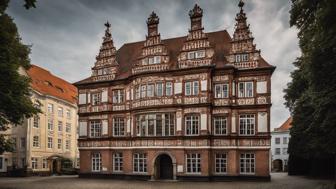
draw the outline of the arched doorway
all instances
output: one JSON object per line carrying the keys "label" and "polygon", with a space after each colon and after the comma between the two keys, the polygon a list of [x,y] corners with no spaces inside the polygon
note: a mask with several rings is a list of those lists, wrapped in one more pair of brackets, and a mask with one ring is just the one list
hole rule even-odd
{"label": "arched doorway", "polygon": [[282,172],[283,170],[283,163],[281,159],[277,159],[273,161],[273,171],[278,172]]}
{"label": "arched doorway", "polygon": [[166,154],[162,154],[158,156],[155,161],[155,178],[158,179],[173,179],[173,164],[172,160],[170,156]]}

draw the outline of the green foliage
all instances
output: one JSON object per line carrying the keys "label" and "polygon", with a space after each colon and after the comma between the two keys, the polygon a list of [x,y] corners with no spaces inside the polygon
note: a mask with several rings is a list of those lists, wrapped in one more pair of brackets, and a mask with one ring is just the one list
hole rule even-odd
{"label": "green foliage", "polygon": [[[4,131],[8,128],[8,124],[21,124],[24,118],[30,117],[39,112],[39,109],[31,102],[30,95],[30,78],[19,73],[19,69],[29,69],[30,65],[29,55],[30,51],[29,47],[22,44],[15,24],[10,16],[5,13],[5,11],[8,6],[9,0],[1,0],[0,3],[0,131]],[[11,142],[5,139],[4,135],[0,135],[0,154],[6,151],[11,151]],[[34,1],[27,1],[28,7],[33,5]]]}
{"label": "green foliage", "polygon": [[292,80],[284,91],[285,91],[286,106],[290,109],[293,117],[293,126],[291,130],[291,140],[289,146],[289,150],[290,154],[302,157],[321,157],[333,154],[336,154],[336,36],[336,0],[292,0],[290,26],[296,26],[299,30],[298,36],[302,55],[294,64],[297,69],[291,73]]}

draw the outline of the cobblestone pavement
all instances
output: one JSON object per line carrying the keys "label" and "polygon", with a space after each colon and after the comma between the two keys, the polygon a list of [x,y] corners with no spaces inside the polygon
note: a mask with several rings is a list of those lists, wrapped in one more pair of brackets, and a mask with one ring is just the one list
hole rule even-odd
{"label": "cobblestone pavement", "polygon": [[0,177],[0,188],[3,189],[83,189],[103,189],[107,188],[116,189],[187,189],[198,189],[202,188],[219,189],[269,189],[331,189],[335,188],[335,182],[331,180],[310,179],[298,176],[288,176],[284,173],[273,173],[271,182],[248,182],[244,181],[236,182],[189,182],[167,181],[136,181],[104,179],[83,179],[76,176],[62,176],[40,177],[14,178],[10,178]]}

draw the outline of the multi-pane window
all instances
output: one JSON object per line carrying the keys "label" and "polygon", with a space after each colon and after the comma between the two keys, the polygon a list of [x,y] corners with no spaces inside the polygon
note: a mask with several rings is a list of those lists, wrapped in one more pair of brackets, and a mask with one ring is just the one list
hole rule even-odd
{"label": "multi-pane window", "polygon": [[145,114],[137,115],[136,118],[136,122],[137,136],[171,136],[175,134],[175,114],[173,113],[160,113],[156,114]]}
{"label": "multi-pane window", "polygon": [[140,99],[140,84],[139,86],[135,86],[135,99]]}
{"label": "multi-pane window", "polygon": [[166,96],[171,96],[172,94],[172,82],[166,82]]}
{"label": "multi-pane window", "polygon": [[113,171],[118,172],[122,172],[123,170],[123,157],[122,153],[114,153],[113,156]]}
{"label": "multi-pane window", "polygon": [[245,174],[253,174],[255,171],[255,154],[251,153],[244,153],[240,154],[240,173]]}
{"label": "multi-pane window", "polygon": [[287,137],[283,137],[283,144],[288,144],[288,138]]}
{"label": "multi-pane window", "polygon": [[48,164],[47,159],[42,159],[42,167],[43,169],[47,169],[48,168]]}
{"label": "multi-pane window", "polygon": [[249,60],[249,55],[247,54],[236,54],[235,57],[235,62],[244,62]]}
{"label": "multi-pane window", "polygon": [[67,119],[70,119],[71,117],[71,112],[68,108],[66,111],[66,115]]}
{"label": "multi-pane window", "polygon": [[[149,57],[148,60],[148,64],[157,64],[161,62],[161,57],[159,56],[155,56],[153,57]],[[147,63],[147,59],[143,59],[145,60],[145,66]]]}
{"label": "multi-pane window", "polygon": [[71,144],[69,143],[71,143],[69,139],[67,140],[66,141],[66,148],[65,146],[66,150],[70,150],[70,148]]}
{"label": "multi-pane window", "polygon": [[92,96],[92,105],[98,105],[101,101],[101,93],[93,93]]}
{"label": "multi-pane window", "polygon": [[33,147],[39,147],[39,136],[34,136],[33,139]]}
{"label": "multi-pane window", "polygon": [[275,140],[275,144],[280,144],[280,140],[282,140],[278,137],[276,137]]}
{"label": "multi-pane window", "polygon": [[53,120],[52,119],[48,119],[48,130],[53,130]]}
{"label": "multi-pane window", "polygon": [[287,148],[283,148],[283,155],[287,155],[288,148],[287,150]]}
{"label": "multi-pane window", "polygon": [[48,106],[48,113],[51,114],[53,113],[53,104],[48,104],[47,108]]}
{"label": "multi-pane window", "polygon": [[255,115],[253,114],[242,114],[244,115],[240,115],[239,118],[240,135],[254,135],[255,133]]}
{"label": "multi-pane window", "polygon": [[63,117],[63,108],[62,107],[58,107],[58,115],[59,117]]}
{"label": "multi-pane window", "polygon": [[52,137],[48,137],[48,148],[53,148],[53,138]]}
{"label": "multi-pane window", "polygon": [[66,123],[66,129],[65,129],[67,133],[70,133],[71,131],[71,123]]}
{"label": "multi-pane window", "polygon": [[227,155],[226,153],[222,153],[220,154],[216,154],[215,157],[215,172],[218,173],[226,173],[227,171]]}
{"label": "multi-pane window", "polygon": [[227,84],[215,84],[215,98],[228,98],[229,96],[229,85]]}
{"label": "multi-pane window", "polygon": [[102,161],[101,154],[99,153],[93,153],[92,156],[92,170],[93,172],[97,172],[101,171],[102,167]]}
{"label": "multi-pane window", "polygon": [[113,103],[123,103],[124,101],[124,90],[114,90],[113,93]]}
{"label": "multi-pane window", "polygon": [[102,125],[101,121],[91,121],[90,124],[90,136],[93,137],[100,137],[102,133]]}
{"label": "multi-pane window", "polygon": [[188,59],[194,59],[201,58],[205,57],[205,51],[203,50],[198,50],[200,51],[196,51],[188,52]]}
{"label": "multi-pane window", "polygon": [[147,97],[153,97],[154,95],[154,84],[148,84],[147,87]]}
{"label": "multi-pane window", "polygon": [[62,131],[63,123],[62,121],[58,121],[58,131],[61,132]]}
{"label": "multi-pane window", "polygon": [[58,149],[62,149],[62,139],[58,139],[58,146],[57,144]]}
{"label": "multi-pane window", "polygon": [[238,97],[253,97],[253,82],[241,82],[239,83],[238,84]]}
{"label": "multi-pane window", "polygon": [[275,153],[276,155],[280,155],[281,153],[281,149],[279,148],[275,148]]}
{"label": "multi-pane window", "polygon": [[162,82],[158,82],[157,84],[156,82],[156,96],[163,96],[163,83]]}
{"label": "multi-pane window", "polygon": [[31,161],[32,169],[37,169],[38,167],[38,162],[37,158],[33,157],[32,156]]}
{"label": "multi-pane window", "polygon": [[113,120],[113,135],[116,136],[124,136],[125,134],[125,122],[123,117],[115,117]]}
{"label": "multi-pane window", "polygon": [[139,98],[145,98],[146,96],[146,85],[141,85],[141,97]]}
{"label": "multi-pane window", "polygon": [[215,135],[223,135],[227,134],[227,118],[223,116],[218,116],[214,117],[214,129]]}
{"label": "multi-pane window", "polygon": [[185,95],[187,96],[194,95],[198,95],[199,93],[199,81],[188,81],[190,82],[186,82],[185,85]]}
{"label": "multi-pane window", "polygon": [[138,173],[146,173],[147,171],[147,154],[145,153],[135,153],[133,156],[133,172]]}
{"label": "multi-pane window", "polygon": [[34,117],[33,115],[33,127],[38,128],[39,128],[39,116],[35,115]]}
{"label": "multi-pane window", "polygon": [[199,133],[199,116],[197,115],[187,115],[189,116],[185,116],[185,125],[186,135],[198,135]]}
{"label": "multi-pane window", "polygon": [[186,169],[187,167],[186,172],[189,173],[201,173],[201,157],[199,153],[190,153],[186,155]]}

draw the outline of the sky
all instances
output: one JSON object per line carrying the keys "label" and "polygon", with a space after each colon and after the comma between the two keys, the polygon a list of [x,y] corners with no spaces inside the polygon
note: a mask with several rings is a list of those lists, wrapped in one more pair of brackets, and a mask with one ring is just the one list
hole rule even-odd
{"label": "sky", "polygon": [[[38,65],[48,70],[52,73],[72,83],[90,76],[91,68],[94,64],[96,55],[98,54],[105,28],[104,24],[107,20],[111,23],[112,35],[116,48],[120,48],[124,44],[144,40],[147,32],[146,20],[151,12],[155,11],[160,18],[159,30],[162,39],[183,36],[187,35],[190,24],[189,11],[197,2],[203,10],[203,25],[206,33],[226,29],[232,37],[234,29],[235,16],[238,11],[238,0],[122,0],[70,0],[37,0],[36,8],[27,10],[23,6],[24,0],[12,0],[7,11],[17,25],[23,43],[31,46],[32,51],[30,56],[32,64]],[[289,0],[245,0],[244,9],[248,17],[247,21],[254,36],[257,49],[261,49],[261,55],[271,64],[277,67],[272,77],[272,92],[271,129],[279,126],[289,117],[289,112],[284,105],[283,91],[290,79],[290,73],[294,68],[292,64],[300,54],[297,36],[298,29],[289,27],[289,12],[291,4]]]}

